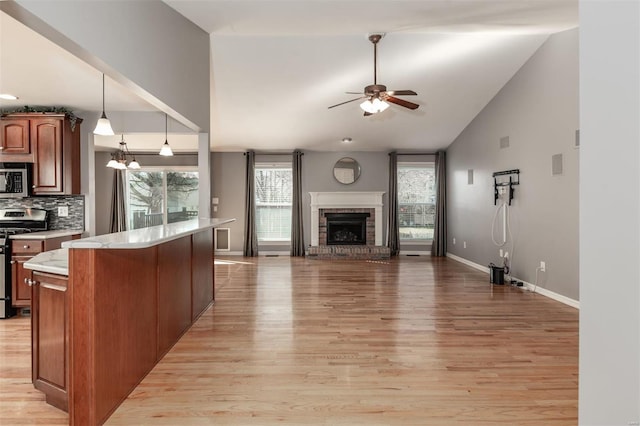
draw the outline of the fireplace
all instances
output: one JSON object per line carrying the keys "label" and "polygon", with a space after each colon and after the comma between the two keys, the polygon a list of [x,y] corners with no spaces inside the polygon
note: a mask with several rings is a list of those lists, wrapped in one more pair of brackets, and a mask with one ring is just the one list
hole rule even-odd
{"label": "fireplace", "polygon": [[328,259],[332,260],[343,259],[353,260],[390,259],[390,249],[382,244],[382,236],[383,207],[382,198],[383,192],[345,192],[310,192],[311,200],[311,244],[308,248],[307,256],[312,259]]}
{"label": "fireplace", "polygon": [[366,227],[367,219],[370,215],[369,213],[325,213],[326,225],[327,245],[366,245],[367,241]]}

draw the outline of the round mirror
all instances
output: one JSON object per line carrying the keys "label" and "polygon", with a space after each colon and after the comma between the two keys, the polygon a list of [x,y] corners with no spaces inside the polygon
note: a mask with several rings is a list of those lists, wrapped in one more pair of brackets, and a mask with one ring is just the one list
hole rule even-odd
{"label": "round mirror", "polygon": [[360,166],[357,161],[349,157],[345,157],[338,160],[335,164],[333,170],[334,176],[336,180],[343,184],[352,184],[359,178],[360,174]]}

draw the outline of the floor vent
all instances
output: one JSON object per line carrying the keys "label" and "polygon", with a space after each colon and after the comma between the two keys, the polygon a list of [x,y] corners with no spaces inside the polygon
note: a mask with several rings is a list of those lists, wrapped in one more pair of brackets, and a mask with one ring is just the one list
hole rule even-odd
{"label": "floor vent", "polygon": [[411,256],[417,257],[421,255],[418,254],[406,254],[406,256],[413,257]]}
{"label": "floor vent", "polygon": [[265,257],[279,257],[279,255],[275,254],[269,254],[265,255]]}
{"label": "floor vent", "polygon": [[29,307],[25,307],[20,309],[20,315],[26,317],[32,316],[31,315],[31,310]]}

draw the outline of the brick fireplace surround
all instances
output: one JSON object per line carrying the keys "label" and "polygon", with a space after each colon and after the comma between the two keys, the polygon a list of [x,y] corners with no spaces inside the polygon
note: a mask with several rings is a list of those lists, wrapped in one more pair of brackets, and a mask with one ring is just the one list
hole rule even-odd
{"label": "brick fireplace surround", "polygon": [[[385,192],[311,192],[311,244],[308,248],[307,257],[314,259],[388,259],[390,255],[389,248],[382,245],[382,196]],[[325,213],[369,213],[366,224],[366,245],[327,245],[326,224]]]}

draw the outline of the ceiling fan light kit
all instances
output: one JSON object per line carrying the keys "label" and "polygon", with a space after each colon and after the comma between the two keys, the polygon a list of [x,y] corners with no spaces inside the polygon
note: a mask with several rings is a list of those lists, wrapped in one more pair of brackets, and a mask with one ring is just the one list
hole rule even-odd
{"label": "ceiling fan light kit", "polygon": [[364,99],[366,100],[359,105],[364,111],[364,116],[369,116],[383,111],[387,109],[391,103],[413,110],[417,109],[420,105],[395,97],[396,95],[403,96],[414,96],[418,94],[414,91],[410,90],[403,90],[387,91],[386,85],[377,84],[377,43],[382,39],[383,35],[379,34],[370,34],[369,39],[374,46],[374,84],[365,87],[363,92],[345,92],[348,94],[361,94],[362,96],[328,107],[329,109],[352,102]]}
{"label": "ceiling fan light kit", "polygon": [[366,100],[359,105],[366,113],[373,114],[381,112],[385,110],[389,107],[389,104],[377,98],[370,100]]}

